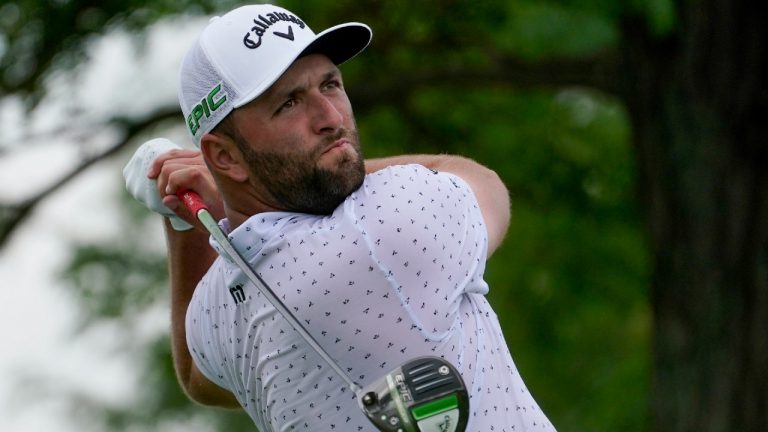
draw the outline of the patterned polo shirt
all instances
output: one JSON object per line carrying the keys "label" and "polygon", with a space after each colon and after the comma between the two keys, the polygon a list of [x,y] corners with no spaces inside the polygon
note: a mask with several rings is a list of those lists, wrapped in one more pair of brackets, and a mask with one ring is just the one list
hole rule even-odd
{"label": "patterned polo shirt", "polygon": [[[366,176],[363,185],[349,196],[331,215],[321,216],[282,212],[259,213],[229,233],[226,219],[221,224],[239,252],[350,377],[364,387],[397,366],[419,355],[443,356],[460,371],[469,390],[471,413],[467,431],[550,431],[554,429],[531,396],[516,369],[494,313],[484,296],[489,291],[483,276],[487,254],[487,231],[475,196],[464,181],[451,174],[434,172],[419,165],[393,166]],[[245,276],[222,252],[195,290],[187,312],[187,342],[194,361],[204,375],[235,395],[260,431],[375,431],[342,379],[335,374]]]}

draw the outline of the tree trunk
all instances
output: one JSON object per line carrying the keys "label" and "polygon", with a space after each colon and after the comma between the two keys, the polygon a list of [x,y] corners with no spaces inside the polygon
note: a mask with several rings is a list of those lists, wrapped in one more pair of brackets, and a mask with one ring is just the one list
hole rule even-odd
{"label": "tree trunk", "polygon": [[768,431],[768,158],[766,150],[768,143],[764,114],[768,109],[768,82],[766,16],[743,0],[728,1],[706,0],[681,2],[677,10],[680,21],[674,33],[653,37],[644,23],[626,20],[622,70],[623,90],[634,132],[638,169],[638,188],[645,213],[654,262],[650,300],[654,316],[653,377],[650,407],[653,429],[660,432]]}

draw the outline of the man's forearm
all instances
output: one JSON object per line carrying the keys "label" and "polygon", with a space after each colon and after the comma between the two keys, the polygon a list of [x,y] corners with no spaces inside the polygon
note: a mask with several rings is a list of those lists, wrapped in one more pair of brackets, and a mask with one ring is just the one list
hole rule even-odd
{"label": "man's forearm", "polygon": [[169,221],[165,218],[165,228],[168,251],[168,262],[171,287],[171,333],[174,364],[180,382],[186,390],[189,384],[192,361],[187,345],[185,324],[186,312],[196,286],[213,262],[217,253],[210,247],[207,234],[197,230],[175,231],[171,226]]}
{"label": "man's forearm", "polygon": [[411,155],[401,155],[388,157],[368,159],[365,160],[366,173],[371,173],[385,168],[391,166],[398,165],[417,164],[422,165],[430,169],[436,170],[440,165],[445,163],[452,158],[458,158],[458,156],[421,154],[415,154]]}

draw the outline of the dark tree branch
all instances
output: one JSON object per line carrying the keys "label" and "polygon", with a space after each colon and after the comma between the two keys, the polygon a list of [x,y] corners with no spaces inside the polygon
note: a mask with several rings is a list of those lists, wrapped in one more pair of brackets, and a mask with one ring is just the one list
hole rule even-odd
{"label": "dark tree branch", "polygon": [[149,127],[173,118],[181,118],[180,109],[173,107],[160,109],[139,120],[120,118],[113,119],[111,123],[117,125],[123,132],[121,138],[102,152],[87,158],[61,177],[55,180],[46,188],[20,203],[0,206],[0,215],[2,219],[0,227],[0,248],[4,247],[12,234],[37,206],[42,201],[81,174],[93,165],[112,156],[130,144],[134,137]]}
{"label": "dark tree branch", "polygon": [[542,88],[587,87],[613,95],[619,95],[619,87],[616,72],[618,57],[612,52],[606,52],[588,59],[566,60],[555,60],[538,63],[523,63],[511,57],[498,58],[491,67],[479,69],[464,68],[444,69],[432,69],[419,72],[408,71],[394,78],[391,74],[382,77],[379,82],[374,81],[368,85],[355,87],[348,91],[358,116],[379,105],[402,105],[404,101],[418,89],[460,85],[465,88],[491,87],[500,85],[512,88]]}

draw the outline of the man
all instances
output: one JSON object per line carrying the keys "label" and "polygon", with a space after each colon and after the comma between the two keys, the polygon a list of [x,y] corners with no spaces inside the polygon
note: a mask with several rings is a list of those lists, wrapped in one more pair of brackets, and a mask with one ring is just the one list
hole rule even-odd
{"label": "man", "polygon": [[363,160],[350,102],[337,66],[363,50],[371,40],[370,28],[358,22],[337,26],[315,35],[297,15],[273,5],[244,6],[210,22],[186,57],[181,70],[180,101],[189,130],[201,153],[156,143],[144,181],[157,180],[148,198],[135,186],[136,164],[125,167],[130,191],[151,208],[167,216],[166,223],[172,291],[172,328],[175,368],[188,397],[205,405],[244,408],[260,430],[375,431],[358,407],[354,396],[227,257],[218,256],[218,246],[199,230],[186,229],[197,224],[175,196],[176,191],[190,189],[202,194],[236,247],[324,348],[363,387],[396,366],[420,355],[442,356],[459,369],[470,393],[469,431],[554,430],[527,390],[515,368],[495,316],[484,295],[489,289],[482,277],[486,260],[501,243],[509,222],[508,192],[495,172],[460,156],[415,155]]}

